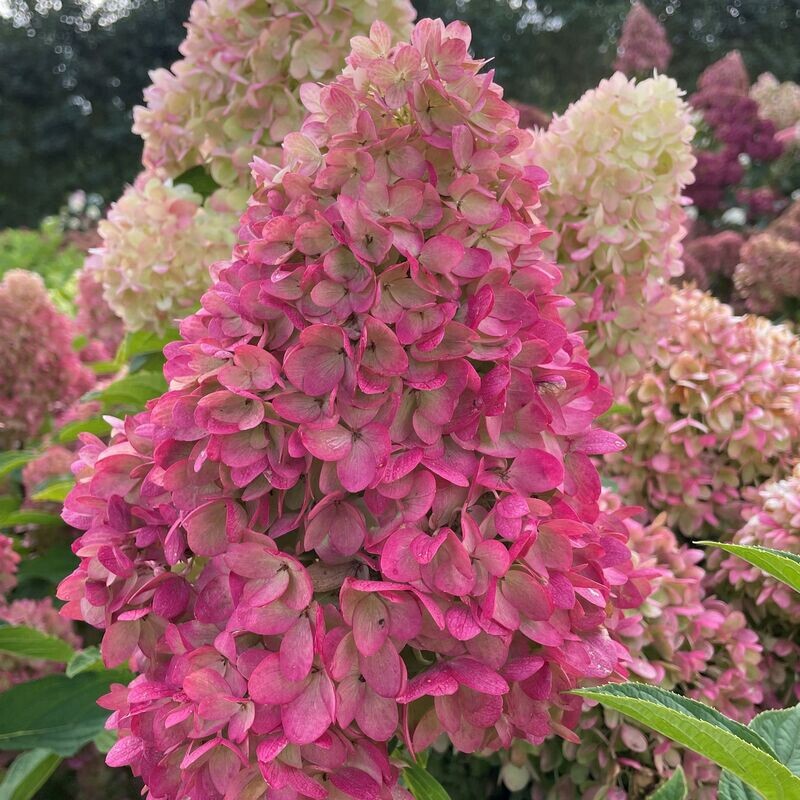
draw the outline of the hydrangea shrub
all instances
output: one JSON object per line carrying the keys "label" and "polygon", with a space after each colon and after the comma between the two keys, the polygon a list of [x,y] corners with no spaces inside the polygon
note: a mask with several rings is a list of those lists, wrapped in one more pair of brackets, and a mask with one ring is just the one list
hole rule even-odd
{"label": "hydrangea shrub", "polygon": [[94,381],[92,373],[83,366],[72,347],[73,327],[70,319],[55,308],[39,275],[22,270],[13,270],[6,273],[0,282],[0,339],[4,345],[0,349],[0,449],[12,449],[23,445],[38,434],[49,417],[59,413],[91,387]]}
{"label": "hydrangea shrub", "polygon": [[609,634],[632,565],[625,532],[596,526],[600,482],[590,456],[620,449],[620,438],[592,426],[612,400],[584,359],[584,347],[560,320],[559,271],[539,250],[546,231],[535,215],[544,171],[520,164],[532,141],[481,61],[469,56],[470,32],[464,24],[423,20],[407,44],[392,45],[390,28],[377,22],[368,37],[355,37],[345,73],[329,85],[309,85],[301,92],[310,116],[284,143],[285,167],[256,161],[257,189],[242,220],[241,240],[196,314],[182,323],[182,340],[167,346],[169,391],[124,425],[108,445],[85,434],[64,519],[84,532],[73,546],[81,565],[58,589],[67,615],[105,629],[101,651],[108,666],[130,661],[140,675],[102,700],[120,737],[107,758],[110,765],[130,765],[158,798],[408,799],[385,743],[396,736],[417,752],[444,734],[462,752],[496,750],[519,738],[538,744],[554,732],[572,738],[581,703],[563,690],[625,673],[626,648]]}
{"label": "hydrangea shrub", "polygon": [[671,310],[667,282],[682,273],[681,240],[685,233],[681,194],[692,178],[691,140],[694,134],[680,90],[673,80],[662,75],[636,83],[618,72],[575,103],[538,138],[534,147],[535,160],[549,173],[550,183],[542,195],[546,223],[557,233],[545,245],[563,266],[562,290],[576,305],[565,310],[569,328],[585,331],[591,362],[617,394],[624,392],[629,381],[645,370],[655,341],[666,326]]}
{"label": "hydrangea shrub", "polygon": [[736,317],[730,307],[696,289],[686,288],[674,291],[675,313],[668,333],[658,344],[652,369],[627,393],[628,408],[616,414],[612,426],[629,443],[625,452],[608,458],[607,470],[617,476],[625,498],[646,505],[653,513],[666,512],[669,524],[688,537],[730,538],[738,528],[746,488],[758,486],[766,479],[787,474],[796,455],[800,429],[800,343],[790,329],[755,316]]}
{"label": "hydrangea shrub", "polygon": [[667,69],[672,55],[672,49],[665,29],[652,12],[641,2],[634,2],[624,22],[617,50],[617,57],[614,63],[614,69],[630,76],[642,76],[655,70],[663,72]]}
{"label": "hydrangea shrub", "polygon": [[209,269],[212,263],[227,256],[235,239],[236,217],[223,203],[221,210],[212,197],[205,201],[185,183],[176,185],[145,172],[123,194],[110,208],[108,216],[98,224],[103,242],[86,261],[85,269],[103,286],[103,296],[109,306],[124,322],[126,329],[132,331],[143,329],[161,332],[175,320],[185,316],[196,307],[200,297],[210,284]]}
{"label": "hydrangea shrub", "polygon": [[249,165],[254,155],[279,158],[279,146],[286,135],[298,129],[305,113],[298,93],[303,82],[331,80],[342,68],[352,36],[366,33],[372,21],[382,19],[396,36],[407,37],[415,13],[407,0],[339,0],[335,3],[320,3],[313,0],[290,0],[286,2],[246,0],[197,0],[192,4],[186,38],[179,48],[182,56],[171,68],[151,72],[153,83],[144,93],[145,105],[134,109],[134,131],[144,139],[143,163],[149,168],[174,179],[191,167],[206,164],[217,183],[228,186],[249,182]]}
{"label": "hydrangea shrub", "polygon": [[[711,595],[703,588],[707,571],[700,565],[704,552],[679,543],[674,533],[664,524],[664,513],[645,526],[633,515],[641,509],[625,507],[616,495],[605,491],[602,524],[625,532],[634,555],[633,586],[638,586],[643,598],[638,608],[620,617],[614,634],[631,651],[631,672],[638,680],[655,684],[707,703],[739,721],[747,722],[755,715],[763,699],[761,688],[765,675],[761,646],[755,632],[748,628],[744,615]],[[580,743],[551,739],[538,748],[521,745],[513,749],[500,773],[512,789],[532,781],[531,796],[543,800],[622,800],[647,796],[680,765],[685,770],[694,800],[715,800],[720,771],[713,765],[613,711],[588,703],[578,727]]]}

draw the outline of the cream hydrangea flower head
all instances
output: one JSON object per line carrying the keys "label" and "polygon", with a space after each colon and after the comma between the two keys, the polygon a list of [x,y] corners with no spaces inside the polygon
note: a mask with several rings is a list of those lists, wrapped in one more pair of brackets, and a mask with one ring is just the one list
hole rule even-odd
{"label": "cream hydrangea flower head", "polygon": [[541,135],[534,146],[535,160],[550,173],[550,185],[542,196],[546,223],[556,234],[544,243],[555,255],[563,270],[562,292],[576,303],[566,314],[572,330],[585,330],[591,361],[619,396],[630,380],[646,369],[654,344],[672,313],[667,290],[668,281],[682,273],[681,241],[685,233],[681,192],[693,180],[691,142],[694,133],[688,108],[675,81],[663,75],[637,82],[617,73],[578,100]]}
{"label": "cream hydrangea flower head", "polygon": [[173,320],[186,316],[199,302],[201,296],[211,283],[208,270],[211,264],[228,256],[234,241],[237,217],[214,195],[204,203],[202,197],[185,184],[175,185],[144,172],[111,208],[106,219],[99,224],[102,246],[93,251],[86,265],[103,285],[103,294],[110,307],[122,318],[128,331],[146,328],[162,332]]}

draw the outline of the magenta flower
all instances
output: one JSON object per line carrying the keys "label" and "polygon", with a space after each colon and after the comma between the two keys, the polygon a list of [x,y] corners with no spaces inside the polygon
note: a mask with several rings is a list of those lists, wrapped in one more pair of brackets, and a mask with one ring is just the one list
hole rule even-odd
{"label": "magenta flower", "polygon": [[626,649],[611,636],[616,600],[633,568],[624,531],[596,527],[600,483],[590,457],[621,449],[621,439],[592,427],[612,401],[559,317],[558,270],[538,249],[546,232],[535,216],[543,170],[520,165],[532,142],[482,63],[469,57],[470,32],[463,24],[424,20],[408,44],[392,45],[389,28],[377,22],[368,37],[356,37],[346,71],[332,84],[304,86],[307,121],[285,144],[283,167],[255,160],[256,191],[245,214],[233,259],[215,267],[216,282],[167,350],[169,391],[117,430],[107,448],[87,434],[74,469],[78,481],[66,504],[65,518],[84,532],[73,546],[82,563],[59,587],[65,614],[104,629],[103,654],[108,664],[128,662],[139,674],[129,687],[116,687],[103,701],[120,736],[108,763],[131,766],[159,799],[404,800],[386,743],[397,736],[413,751],[445,735],[463,751],[497,750],[518,737],[536,744],[555,731],[569,737],[581,707],[568,688],[625,674]]}

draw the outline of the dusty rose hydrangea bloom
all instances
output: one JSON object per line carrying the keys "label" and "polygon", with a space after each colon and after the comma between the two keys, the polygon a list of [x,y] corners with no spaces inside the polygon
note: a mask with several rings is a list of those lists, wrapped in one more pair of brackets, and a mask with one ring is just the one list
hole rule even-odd
{"label": "dusty rose hydrangea bloom", "polygon": [[[637,679],[671,689],[709,704],[740,721],[747,722],[755,715],[762,700],[761,687],[765,677],[761,648],[756,634],[747,627],[744,615],[708,594],[702,585],[707,573],[700,565],[704,552],[678,543],[675,534],[664,525],[664,514],[645,526],[632,515],[641,509],[624,507],[618,497],[607,491],[603,497],[605,510],[600,523],[627,533],[635,564],[631,586],[640,588],[640,606],[621,615],[613,633],[631,651],[630,671]],[[537,748],[522,745],[512,749],[500,774],[514,787],[532,781],[532,797],[542,800],[624,800],[648,795],[681,764],[690,782],[692,799],[711,800],[715,799],[720,770],[706,761],[612,711],[590,703],[579,723],[580,744],[554,739]]]}
{"label": "dusty rose hydrangea bloom", "polygon": [[[685,244],[684,261],[684,277],[686,281],[691,281],[698,289],[707,290],[713,289],[713,294],[719,298],[721,294],[730,295],[735,271],[740,259],[740,251],[745,241],[744,237],[736,231],[726,230],[720,232],[691,239]],[[723,297],[727,302],[729,297]]]}
{"label": "dusty rose hydrangea bloom", "polygon": [[109,306],[123,320],[127,330],[134,331],[144,328],[160,332],[175,320],[183,317],[197,306],[200,297],[211,283],[209,268],[214,262],[227,256],[235,239],[236,216],[227,209],[218,211],[211,198],[204,203],[202,197],[185,184],[175,185],[144,172],[110,208],[107,218],[100,222],[99,231],[103,241],[87,260],[86,267],[103,286],[103,295]]}
{"label": "dusty rose hydrangea bloom", "polygon": [[[78,331],[88,338],[87,349],[91,352],[91,360],[107,360],[113,359],[124,336],[124,326],[122,320],[113,311],[103,296],[103,287],[94,271],[85,267],[77,273],[77,288],[75,301],[77,309],[75,324]],[[82,357],[84,361],[90,360],[82,351]]]}
{"label": "dusty rose hydrangea bloom", "polygon": [[327,3],[310,0],[265,1],[247,0],[198,0],[192,4],[187,36],[179,48],[182,56],[171,68],[151,72],[153,83],[144,93],[145,105],[134,109],[134,131],[144,139],[143,164],[173,179],[192,166],[207,164],[215,180],[222,185],[238,185],[249,181],[249,165],[254,155],[267,159],[280,158],[279,145],[287,134],[298,129],[304,114],[298,91],[303,82],[329,80],[341,70],[352,36],[366,33],[373,20],[382,19],[396,36],[407,37],[415,13],[407,0],[339,0]]}
{"label": "dusty rose hydrangea bloom", "polygon": [[787,302],[793,302],[800,294],[800,200],[797,200],[763,231],[752,236],[743,246],[741,252],[741,262],[737,265],[734,276],[734,283],[748,310],[757,313],[772,315],[783,312]]}
{"label": "dusty rose hydrangea bloom", "polygon": [[617,58],[614,63],[614,69],[622,72],[629,76],[643,75],[656,69],[660,72],[665,71],[671,59],[672,51],[665,29],[655,16],[641,2],[635,2],[625,20],[618,45]]}
{"label": "dusty rose hydrangea bloom", "polygon": [[14,549],[14,543],[12,539],[4,535],[0,534],[0,603],[2,603],[5,597],[17,584],[16,574],[20,558],[19,554]]}
{"label": "dusty rose hydrangea bloom", "polygon": [[95,377],[81,363],[71,344],[74,332],[71,320],[55,308],[39,275],[21,270],[11,270],[0,280],[0,360],[0,449],[14,449],[37,435],[48,416],[59,413],[92,386]]}
{"label": "dusty rose hydrangea bloom", "polygon": [[790,329],[756,316],[736,317],[730,307],[698,290],[686,288],[674,292],[676,311],[669,333],[658,342],[653,367],[629,392],[627,402],[631,408],[616,415],[613,426],[629,443],[624,453],[608,458],[608,470],[619,477],[624,496],[649,507],[654,512],[666,511],[670,524],[686,536],[709,535],[715,538],[730,538],[739,527],[744,489],[760,485],[765,479],[788,473],[800,434],[800,344]]}
{"label": "dusty rose hydrangea bloom", "polygon": [[423,20],[408,43],[394,45],[387,25],[374,23],[369,37],[355,37],[345,73],[330,85],[307,85],[301,95],[310,113],[300,132],[286,137],[284,168],[256,161],[257,188],[242,221],[239,243],[197,312],[182,323],[182,340],[167,347],[169,391],[124,425],[108,446],[86,434],[64,518],[84,533],[73,546],[82,564],[59,588],[66,614],[105,629],[102,651],[109,666],[133,659],[139,677],[102,700],[120,737],[107,759],[111,765],[129,764],[159,799],[407,800],[385,743],[396,736],[419,751],[444,734],[461,752],[496,750],[519,738],[538,743],[554,732],[571,738],[581,704],[564,689],[625,674],[625,648],[608,633],[617,602],[626,603],[631,559],[624,532],[595,526],[600,483],[591,456],[620,449],[620,438],[592,426],[612,402],[559,317],[558,272],[538,248],[546,232],[535,214],[544,171],[519,165],[532,140],[480,61],[469,56],[470,30],[462,24]]}
{"label": "dusty rose hydrangea bloom", "polygon": [[[10,625],[31,627],[44,633],[61,638],[78,650],[82,642],[72,629],[72,623],[63,617],[53,605],[51,597],[41,599],[18,599],[7,605],[0,602],[0,621]],[[0,691],[4,691],[14,684],[26,682],[62,670],[63,666],[55,662],[15,657],[8,654],[0,653]]]}
{"label": "dusty rose hydrangea bloom", "polygon": [[667,290],[668,280],[682,273],[681,240],[685,233],[680,193],[692,179],[691,141],[694,133],[680,90],[672,79],[662,76],[636,83],[617,73],[584,96],[553,122],[534,144],[534,159],[549,173],[550,183],[542,197],[546,223],[557,234],[544,244],[563,266],[562,290],[576,305],[565,310],[569,328],[584,331],[592,365],[619,395],[647,366],[654,344],[672,313]]}

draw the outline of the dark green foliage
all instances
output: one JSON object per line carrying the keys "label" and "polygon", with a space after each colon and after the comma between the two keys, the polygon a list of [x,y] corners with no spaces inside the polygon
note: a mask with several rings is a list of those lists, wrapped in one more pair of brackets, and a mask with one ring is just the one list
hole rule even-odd
{"label": "dark green foliage", "polygon": [[79,188],[100,193],[108,202],[116,199],[126,181],[133,179],[139,168],[141,142],[130,132],[132,107],[141,102],[143,87],[149,83],[148,70],[172,63],[177,57],[177,47],[182,38],[191,0],[141,0],[133,3],[133,11],[111,25],[101,25],[99,18],[86,19],[77,0],[62,0],[60,10],[42,14],[30,13],[24,0],[11,1],[18,12],[16,20],[0,20],[0,171],[0,226],[35,226],[43,216],[57,212],[69,192]]}

